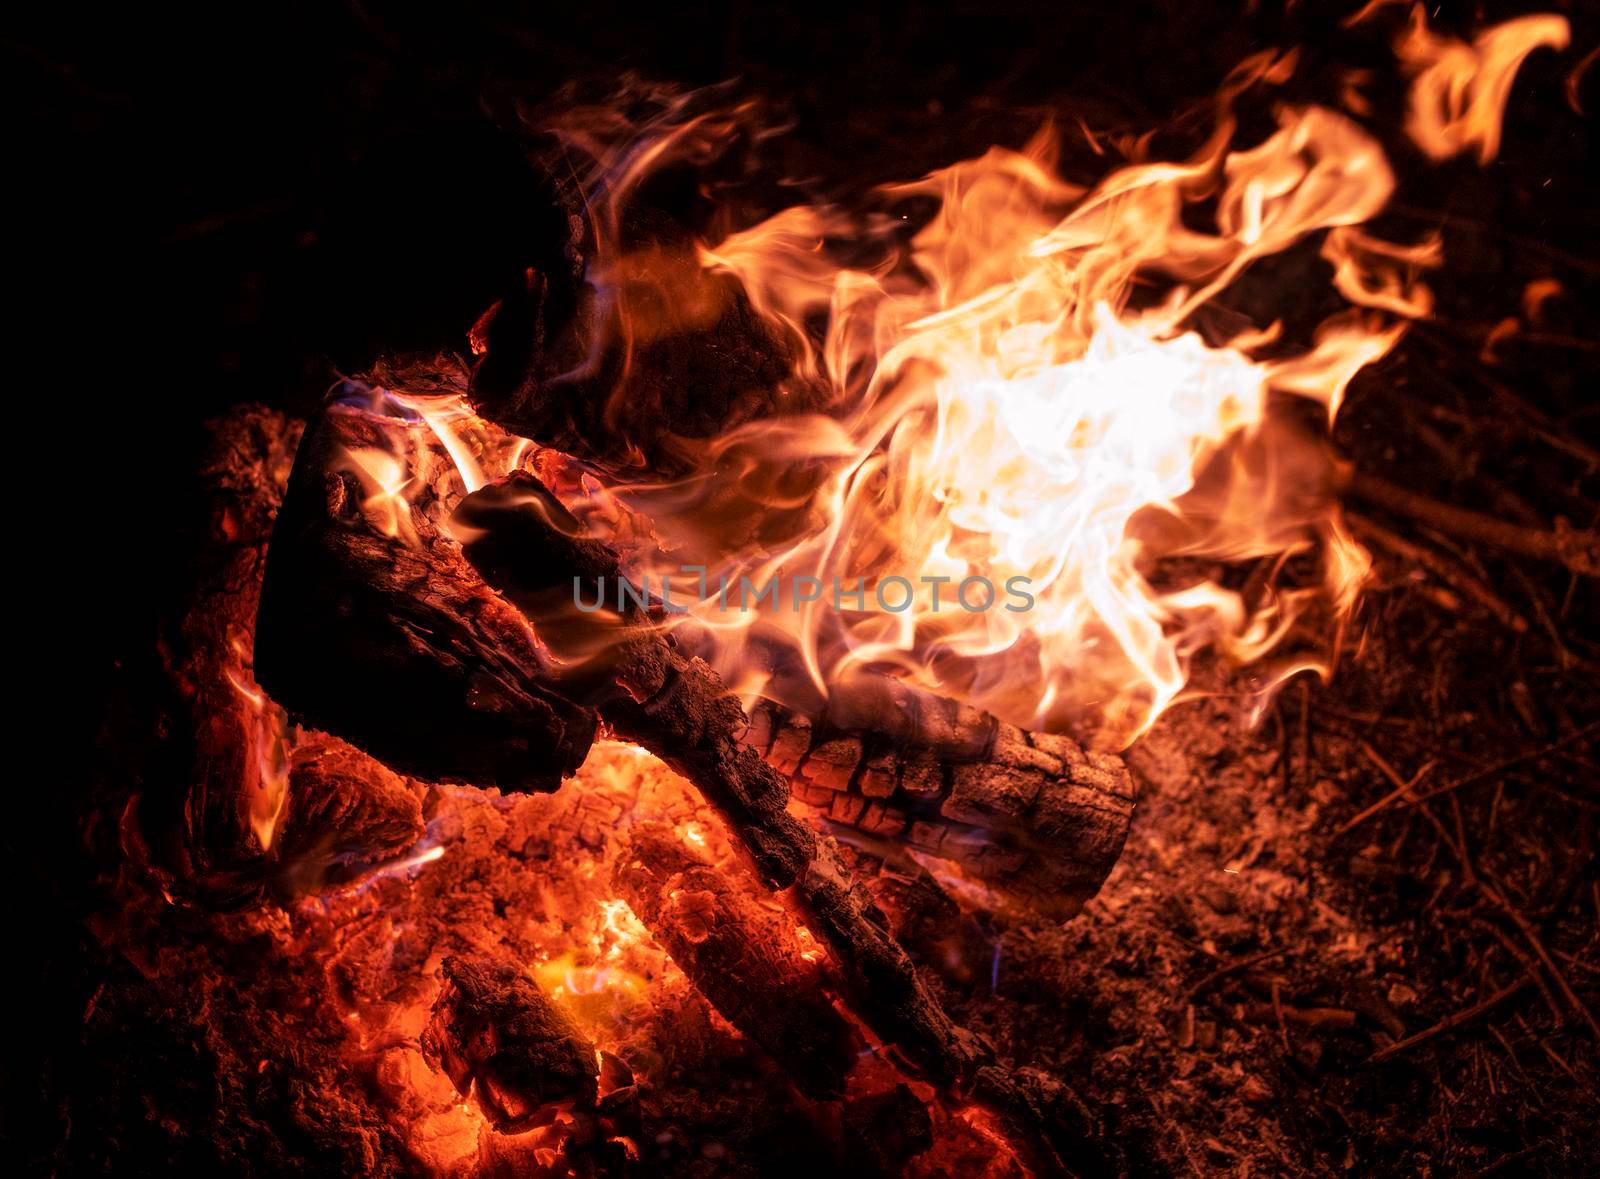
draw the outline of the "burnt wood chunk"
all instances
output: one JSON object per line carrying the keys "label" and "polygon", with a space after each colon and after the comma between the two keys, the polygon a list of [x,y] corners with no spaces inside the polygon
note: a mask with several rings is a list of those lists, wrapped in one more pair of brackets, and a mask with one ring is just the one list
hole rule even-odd
{"label": "burnt wood chunk", "polygon": [[599,1067],[596,1050],[571,1020],[513,961],[487,956],[445,958],[441,966],[445,981],[419,1043],[429,1065],[444,1072],[461,1095],[472,1098],[497,1131],[518,1132],[548,1123],[563,1109],[593,1109],[597,1100]]}
{"label": "burnt wood chunk", "polygon": [[[842,864],[835,843],[788,813],[788,781],[737,739],[750,728],[742,708],[707,663],[684,655],[637,610],[617,616],[597,616],[593,648],[604,649],[609,678],[602,684],[580,674],[572,683],[584,687],[613,731],[644,746],[694,784],[723,818],[770,888],[788,890],[804,921],[831,949],[850,1003],[874,1032],[901,1050],[942,1085],[958,1085],[993,1055],[987,1042],[954,1024],[922,981],[903,949],[887,931],[887,918]],[[556,526],[551,514],[528,506],[545,498],[533,477],[520,472],[465,497],[455,515],[457,526],[470,537],[466,555],[476,563],[485,552],[481,568],[491,584],[514,602],[546,593],[550,571],[538,557],[519,559],[517,554],[546,552],[555,541],[538,542],[534,534]],[[621,578],[620,562],[603,545],[588,551],[609,554],[606,578]]]}
{"label": "burnt wood chunk", "polygon": [[[517,558],[528,530],[560,531],[556,515],[529,506],[551,498],[530,475],[514,474],[463,498],[449,520],[352,461],[354,449],[393,457],[409,453],[393,437],[410,426],[414,444],[419,425],[335,405],[302,444],[268,562],[256,648],[258,678],[288,709],[362,745],[406,774],[518,789],[551,789],[576,768],[593,737],[598,714],[617,735],[640,744],[688,779],[719,814],[769,887],[783,892],[803,922],[829,949],[847,1002],[877,1036],[941,1089],[961,1093],[979,1070],[996,1064],[991,1043],[953,1023],[888,929],[888,919],[846,869],[834,842],[788,812],[788,781],[737,740],[750,726],[742,708],[706,663],[684,655],[640,613],[599,619],[589,642],[605,655],[572,667],[554,657],[513,603],[522,591],[547,595],[553,579],[547,563]],[[1018,1125],[1016,1146],[1038,1171],[1061,1170],[1040,1129]],[[620,565],[606,549],[590,548],[608,564],[607,576],[620,576]],[[485,555],[481,571],[469,560],[475,550]]]}
{"label": "burnt wood chunk", "polygon": [[143,791],[139,805],[147,852],[162,868],[170,886],[207,905],[236,906],[260,901],[268,888],[293,896],[346,881],[403,852],[423,835],[422,784],[399,776],[353,747],[321,731],[292,731],[283,712],[254,684],[250,659],[268,539],[287,484],[302,423],[256,406],[239,406],[209,424],[198,478],[207,513],[206,546],[195,558],[193,587],[182,618],[164,628],[168,674],[191,714],[195,746],[188,771],[160,777]]}
{"label": "burnt wood chunk", "polygon": [[198,523],[206,542],[194,556],[189,590],[176,617],[162,624],[162,650],[177,709],[187,709],[189,723],[173,726],[181,741],[192,733],[192,746],[172,750],[187,761],[154,778],[139,798],[139,814],[152,858],[167,868],[176,882],[210,904],[244,903],[257,897],[270,860],[251,819],[281,806],[285,757],[280,745],[281,718],[268,703],[251,698],[249,654],[268,543],[302,429],[301,423],[258,406],[242,406],[208,424],[196,484],[205,515]]}
{"label": "burnt wood chunk", "polygon": [[549,688],[551,658],[526,619],[490,590],[433,521],[375,483],[361,456],[406,454],[408,422],[334,404],[308,432],[300,448],[270,546],[255,640],[256,678],[290,713],[354,743],[400,772],[431,780],[454,780],[511,790],[550,791],[579,766],[595,737],[596,715]]}
{"label": "burnt wood chunk", "polygon": [[902,858],[906,846],[949,862],[990,894],[985,900],[994,907],[1070,917],[1099,890],[1121,854],[1135,806],[1135,787],[1120,758],[1083,749],[1067,736],[1029,733],[983,712],[919,692],[899,682],[861,676],[834,695],[820,717],[798,717],[769,702],[757,704],[743,740],[792,780],[795,796],[840,837],[885,858]]}
{"label": "burnt wood chunk", "polygon": [[665,828],[640,830],[617,863],[612,882],[638,918],[707,999],[737,1029],[773,1057],[807,1095],[824,1100],[841,1096],[859,1047],[853,1031],[832,1005],[819,962],[807,957],[794,925],[729,878],[729,871],[706,862]]}
{"label": "burnt wood chunk", "polygon": [[403,854],[425,835],[422,800],[426,788],[416,781],[402,777],[339,739],[319,734],[297,745],[292,755],[287,799],[275,842],[281,865],[278,884],[292,895],[355,879],[371,868]]}

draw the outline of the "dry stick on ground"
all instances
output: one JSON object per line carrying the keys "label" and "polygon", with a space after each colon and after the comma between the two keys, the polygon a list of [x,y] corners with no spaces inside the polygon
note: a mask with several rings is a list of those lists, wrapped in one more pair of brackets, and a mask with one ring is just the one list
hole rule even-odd
{"label": "dry stick on ground", "polygon": [[[1449,847],[1467,874],[1471,875],[1471,866],[1464,849],[1431,809],[1424,806],[1421,810],[1424,816],[1435,829],[1442,842]],[[1364,738],[1358,743],[1366,755],[1395,788],[1396,794],[1404,794],[1412,788],[1398,773],[1391,764],[1378,753]]]}
{"label": "dry stick on ground", "polygon": [[1539,972],[1537,963],[1532,955],[1517,944],[1514,939],[1497,924],[1485,917],[1473,913],[1471,920],[1489,933],[1520,963],[1539,988],[1542,997],[1553,1018],[1558,1024],[1566,1022],[1566,1015],[1549,986]]}
{"label": "dry stick on ground", "polygon": [[1500,622],[1515,632],[1522,633],[1528,629],[1528,624],[1509,603],[1497,595],[1478,578],[1434,551],[1405,539],[1361,515],[1347,512],[1345,517],[1363,539],[1376,542],[1397,555],[1414,560],[1436,576],[1474,600]]}
{"label": "dry stick on ground", "polygon": [[1600,721],[1595,721],[1536,749],[1527,750],[1408,800],[1408,805],[1414,806],[1426,803],[1432,799],[1487,780],[1505,771],[1552,754],[1584,740],[1600,730]]}
{"label": "dry stick on ground", "polygon": [[1215,970],[1204,976],[1189,988],[1183,996],[1186,1001],[1192,1001],[1217,981],[1234,974],[1248,970],[1264,962],[1280,956],[1287,952],[1287,948],[1279,948],[1230,964]]}
{"label": "dry stick on ground", "polygon": [[1422,1042],[1467,1023],[1502,1003],[1530,985],[1529,977],[1523,976],[1485,999],[1444,1019],[1430,1027],[1377,1051],[1368,1059],[1368,1063],[1379,1063],[1401,1053]]}
{"label": "dry stick on ground", "polygon": [[[1599,1039],[1600,1023],[1572,988],[1548,952],[1533,926],[1510,901],[1502,890],[1485,881],[1468,854],[1465,845],[1452,836],[1442,822],[1432,812],[1424,798],[1412,800],[1435,828],[1445,846],[1450,848],[1462,870],[1465,882],[1476,887],[1483,896],[1509,916],[1523,934],[1535,954],[1554,980],[1569,1005],[1581,1016]],[[1393,767],[1363,740],[1360,745],[1371,760],[1397,788],[1397,793],[1409,793],[1410,786],[1402,780]]]}
{"label": "dry stick on ground", "polygon": [[[1402,801],[1409,807],[1416,807],[1438,797],[1491,778],[1505,771],[1556,753],[1600,730],[1600,721],[1596,721],[1539,748],[1524,751],[1427,792],[1413,794],[1414,789],[1437,762],[1429,761],[1409,782],[1400,780],[1397,775],[1390,778],[1397,788],[1352,818],[1335,833],[1335,837],[1341,836],[1398,801]],[[1387,764],[1367,745],[1368,754],[1382,770]]]}
{"label": "dry stick on ground", "polygon": [[1345,493],[1391,512],[1421,522],[1442,532],[1517,554],[1560,563],[1572,571],[1589,576],[1600,576],[1600,533],[1559,525],[1553,532],[1532,529],[1434,500],[1370,475],[1353,471],[1343,480]]}
{"label": "dry stick on ground", "polygon": [[1531,922],[1512,904],[1502,890],[1480,879],[1479,888],[1487,897],[1512,919],[1544,966],[1569,1004],[1584,1020],[1596,1037],[1600,1040],[1600,1022],[1573,989],[1549,953]]}
{"label": "dry stick on ground", "polygon": [[1386,808],[1396,800],[1406,796],[1427,776],[1437,764],[1437,760],[1429,760],[1408,780],[1401,782],[1396,788],[1352,818],[1335,832],[1334,838],[1341,837],[1373,816]]}

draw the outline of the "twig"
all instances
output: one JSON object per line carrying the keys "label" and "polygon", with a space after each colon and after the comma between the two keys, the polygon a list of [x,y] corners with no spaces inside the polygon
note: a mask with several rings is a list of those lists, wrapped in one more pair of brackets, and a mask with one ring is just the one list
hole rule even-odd
{"label": "twig", "polygon": [[[1449,848],[1462,869],[1465,881],[1470,884],[1477,883],[1472,864],[1464,844],[1459,844],[1444,823],[1427,806],[1420,806],[1421,813],[1434,828],[1442,843]],[[1410,789],[1409,785],[1401,778],[1396,770],[1364,739],[1359,741],[1360,746],[1369,758],[1399,791],[1403,792]]]}
{"label": "twig", "polygon": [[1270,985],[1271,1008],[1275,1017],[1282,1049],[1287,1054],[1291,1048],[1281,997],[1281,985],[1275,977]]}
{"label": "twig", "polygon": [[1188,989],[1183,996],[1186,1001],[1191,1001],[1220,979],[1249,969],[1264,962],[1280,956],[1287,952],[1285,948],[1278,948],[1219,968],[1205,975]]}
{"label": "twig", "polygon": [[[1364,810],[1344,824],[1335,834],[1335,838],[1341,837],[1400,798],[1407,795],[1438,763],[1436,758],[1424,764],[1409,780],[1400,782],[1396,789]],[[1375,759],[1382,769],[1386,764],[1363,739],[1362,744],[1367,750],[1370,756]]]}
{"label": "twig", "polygon": [[1509,916],[1517,926],[1556,984],[1562,995],[1575,1012],[1580,1015],[1596,1037],[1600,1040],[1600,1022],[1571,986],[1544,945],[1533,925],[1509,900],[1500,889],[1480,879],[1479,884],[1480,890]]}
{"label": "twig", "polygon": [[1382,1062],[1442,1033],[1452,1030],[1474,1019],[1495,1007],[1530,985],[1528,977],[1523,976],[1485,999],[1442,1020],[1430,1027],[1377,1051],[1366,1062],[1373,1065]]}
{"label": "twig", "polygon": [[1286,1035],[1285,1023],[1293,1023],[1304,1027],[1346,1029],[1355,1027],[1359,1018],[1358,1013],[1344,1008],[1326,1007],[1300,1007],[1282,1005],[1281,999],[1276,1005],[1257,1003],[1247,1005],[1243,1010],[1245,1018],[1252,1022],[1260,1023],[1274,1021]]}
{"label": "twig", "polygon": [[1542,1149],[1544,1144],[1538,1143],[1503,1156],[1495,1162],[1468,1175],[1463,1179],[1483,1179],[1500,1171],[1511,1164],[1523,1160]]}
{"label": "twig", "polygon": [[1412,519],[1448,534],[1529,557],[1558,562],[1572,571],[1589,576],[1600,576],[1600,533],[1559,525],[1555,531],[1536,530],[1431,499],[1368,474],[1353,471],[1345,478],[1343,490],[1348,494],[1391,512]]}
{"label": "twig", "polygon": [[1537,962],[1494,922],[1484,917],[1474,914],[1470,920],[1489,931],[1522,966],[1525,972],[1538,987],[1553,1019],[1559,1024],[1566,1023],[1566,1017],[1539,971]]}
{"label": "twig", "polygon": [[1526,632],[1528,624],[1515,609],[1469,572],[1457,568],[1437,553],[1398,536],[1370,519],[1354,513],[1347,513],[1346,518],[1364,539],[1374,541],[1397,554],[1416,561],[1438,577],[1471,597],[1506,627],[1518,633]]}
{"label": "twig", "polygon": [[1530,761],[1535,761],[1583,740],[1600,729],[1600,721],[1594,721],[1544,746],[1520,753],[1446,784],[1407,800],[1407,805],[1415,807],[1442,795],[1473,785]]}

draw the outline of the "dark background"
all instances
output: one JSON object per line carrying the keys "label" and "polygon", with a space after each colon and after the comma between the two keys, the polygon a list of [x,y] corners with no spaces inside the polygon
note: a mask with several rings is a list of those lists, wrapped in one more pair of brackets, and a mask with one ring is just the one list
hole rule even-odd
{"label": "dark background", "polygon": [[[20,572],[15,690],[43,715],[16,721],[15,808],[5,827],[23,981],[45,984],[19,1008],[18,1044],[44,1028],[43,1052],[8,1052],[7,1121],[57,1139],[67,1128],[55,1096],[59,1036],[69,1036],[94,985],[78,973],[78,916],[87,902],[72,821],[84,753],[115,769],[120,754],[104,718],[137,693],[154,665],[154,629],[194,524],[182,495],[201,421],[238,401],[256,400],[306,413],[338,372],[360,368],[383,350],[461,348],[467,327],[537,250],[545,202],[514,115],[516,100],[539,101],[570,79],[610,76],[629,68],[693,86],[729,79],[782,100],[798,120],[794,137],[842,181],[855,173],[902,177],[983,149],[980,129],[1017,143],[1042,112],[1084,113],[1097,128],[1171,126],[1176,143],[1235,61],[1268,45],[1309,47],[1294,87],[1325,97],[1339,66],[1358,62],[1391,72],[1386,35],[1339,32],[1344,6],[1138,1],[1032,4],[963,0],[942,6],[770,3],[630,7],[600,0],[520,4],[477,1],[429,7],[375,3],[62,6],[9,23],[0,47],[6,91],[13,305],[7,438],[17,458],[11,555]],[[1594,4],[1573,13],[1575,50],[1534,56],[1519,80],[1501,161],[1488,170],[1454,165],[1408,193],[1415,206],[1484,221],[1555,251],[1591,257],[1596,224],[1591,131],[1561,97],[1564,74],[1596,41]],[[1509,315],[1534,262],[1488,257],[1470,234],[1446,244],[1466,269],[1444,298],[1478,303],[1480,319]],[[1586,424],[1589,371],[1561,355],[1540,395],[1550,411]],[[1457,30],[1528,9],[1510,5],[1453,5],[1436,22]],[[1394,431],[1391,415],[1362,415],[1352,398],[1355,431]],[[1402,171],[1416,159],[1401,143],[1394,151]]]}

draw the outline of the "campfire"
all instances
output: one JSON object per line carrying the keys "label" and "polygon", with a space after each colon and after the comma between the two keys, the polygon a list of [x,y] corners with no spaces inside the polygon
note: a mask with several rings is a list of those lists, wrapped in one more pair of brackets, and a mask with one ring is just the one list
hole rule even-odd
{"label": "campfire", "polygon": [[[1332,94],[1305,99],[1316,47],[1263,48],[1239,61],[1177,136],[1040,117],[1032,134],[889,182],[829,187],[793,170],[783,115],[749,87],[690,88],[614,76],[517,109],[558,228],[449,352],[375,355],[305,414],[243,404],[211,422],[193,493],[208,527],[160,640],[170,744],[164,772],[106,785],[85,812],[104,898],[89,924],[101,954],[119,964],[84,1016],[91,1043],[137,1024],[167,1053],[149,1064],[207,1092],[188,1121],[149,1098],[166,1157],[277,1171],[319,1160],[383,1174],[752,1174],[818,1168],[887,1175],[1125,1174],[1159,1170],[1323,1172],[1341,1165],[1242,1159],[1235,1124],[1186,1127],[1149,1086],[1186,1086],[1197,1048],[1246,1034],[1307,1075],[1337,1056],[1373,1069],[1503,1004],[1539,997],[1578,1048],[1526,1032],[1581,1088],[1596,1034],[1592,943],[1473,844],[1466,790],[1490,781],[1497,825],[1508,773],[1586,760],[1597,729],[1576,704],[1494,759],[1389,761],[1382,701],[1431,689],[1376,686],[1374,606],[1408,579],[1438,612],[1470,611],[1592,668],[1566,621],[1600,569],[1594,520],[1459,507],[1352,457],[1338,439],[1358,387],[1429,331],[1452,264],[1447,234],[1403,218],[1404,171],[1493,166],[1519,70],[1547,56],[1573,70],[1564,16],[1524,15],[1459,35],[1377,0],[1343,22],[1386,47],[1385,70],[1341,66]],[[1498,964],[1492,987],[1441,1015],[1408,984],[1296,995],[1277,971],[1302,951],[1402,970],[1409,953],[1345,914],[1304,842],[1328,825],[1390,841],[1340,859],[1375,880],[1413,836],[1454,865],[1425,907],[1481,905]],[[1536,335],[1562,284],[1546,275],[1506,294],[1483,354]],[[1510,606],[1476,551],[1563,578],[1568,606]],[[1188,1068],[1129,1092],[1138,1046],[1155,1034]],[[1525,422],[1592,480],[1595,452],[1529,407]],[[142,1081],[118,1071],[83,1124],[114,1125]],[[1237,1061],[1211,1077],[1256,1112],[1274,1102]],[[1169,906],[1151,881],[1193,857],[1206,862]],[[1290,925],[1276,945],[1247,928],[1240,904]],[[1527,1149],[1555,1174],[1571,1143]],[[1374,794],[1350,790],[1345,757],[1366,767]],[[1563,896],[1593,891],[1578,852]],[[1573,790],[1588,845],[1595,799]]]}

